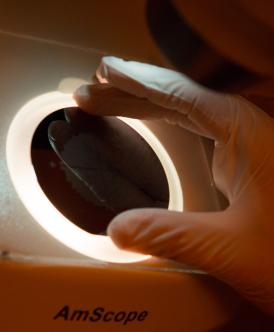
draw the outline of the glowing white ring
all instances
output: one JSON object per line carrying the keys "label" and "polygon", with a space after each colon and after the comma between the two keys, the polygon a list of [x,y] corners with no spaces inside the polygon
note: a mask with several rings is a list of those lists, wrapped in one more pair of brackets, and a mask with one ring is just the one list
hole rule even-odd
{"label": "glowing white ring", "polygon": [[[77,106],[71,95],[61,93],[56,91],[41,95],[33,99],[20,109],[14,118],[8,132],[6,147],[7,163],[11,178],[16,191],[31,215],[45,230],[62,243],[75,251],[92,258],[110,262],[123,263],[135,262],[145,260],[148,256],[128,252],[117,248],[109,237],[100,235],[93,235],[83,230],[71,222],[60,213],[46,196],[38,183],[31,159],[31,145],[34,133],[37,127],[44,118],[55,111],[63,108]],[[167,152],[152,132],[139,120],[124,118],[119,118],[137,131],[147,142],[155,152],[160,160],[166,173],[169,187],[170,195],[169,209],[183,211],[183,197],[179,178],[175,168]]]}

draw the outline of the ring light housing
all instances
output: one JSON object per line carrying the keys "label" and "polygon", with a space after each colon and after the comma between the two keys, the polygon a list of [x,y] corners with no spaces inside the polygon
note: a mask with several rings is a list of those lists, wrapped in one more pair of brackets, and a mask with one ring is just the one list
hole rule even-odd
{"label": "ring light housing", "polygon": [[[21,330],[34,331],[89,331],[94,328],[97,332],[144,331],[178,331],[199,332],[219,327],[232,317],[239,301],[231,291],[209,276],[173,262],[126,252],[116,248],[108,237],[90,234],[77,227],[61,213],[44,193],[38,182],[31,160],[31,142],[36,128],[47,115],[57,110],[75,105],[70,93],[82,82],[90,82],[90,76],[95,73],[102,55],[92,48],[101,29],[108,31],[109,27],[105,26],[95,29],[97,19],[84,20],[76,15],[75,8],[60,0],[41,3],[43,14],[38,10],[37,3],[31,0],[12,7],[12,2],[1,11],[0,30],[1,61],[0,98],[1,102],[0,115],[0,253],[1,330],[9,331]],[[207,143],[199,137],[184,130],[161,121],[141,121],[122,118],[124,122],[140,134],[157,154],[167,177],[170,197],[169,210],[211,211],[220,209],[218,198],[211,174]],[[81,5],[90,16],[94,11],[95,2],[83,1]],[[88,38],[76,44],[74,37],[83,35],[83,30]],[[118,50],[117,45],[111,45],[113,38],[109,38],[107,47]],[[103,1],[95,4],[103,11]],[[16,321],[13,317],[16,309]],[[24,6],[31,6],[29,11]]]}

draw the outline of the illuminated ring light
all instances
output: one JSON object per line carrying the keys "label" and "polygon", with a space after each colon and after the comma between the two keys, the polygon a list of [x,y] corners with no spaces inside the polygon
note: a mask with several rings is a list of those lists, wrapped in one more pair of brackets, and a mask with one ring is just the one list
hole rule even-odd
{"label": "illuminated ring light", "polygon": [[[34,133],[38,126],[44,118],[55,111],[65,108],[77,106],[71,95],[55,91],[41,95],[31,100],[18,111],[12,122],[8,132],[6,147],[7,163],[11,178],[14,186],[18,194],[25,206],[36,222],[38,222],[46,231],[63,244],[77,252],[92,258],[104,261],[118,263],[126,263],[142,261],[151,257],[140,254],[131,253],[124,250],[120,250],[112,241],[110,237],[101,235],[93,235],[83,230],[64,217],[62,213],[54,206],[44,193],[38,182],[31,158],[31,146]],[[138,120],[118,117],[141,135],[152,148],[157,155],[166,173],[169,189],[170,199],[168,208],[172,210],[183,211],[183,197],[179,178],[173,163],[168,154],[156,137],[142,122]]]}

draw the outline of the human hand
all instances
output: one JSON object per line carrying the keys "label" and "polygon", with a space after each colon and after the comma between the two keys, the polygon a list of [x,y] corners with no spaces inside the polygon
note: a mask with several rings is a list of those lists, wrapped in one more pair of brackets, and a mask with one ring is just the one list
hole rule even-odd
{"label": "human hand", "polygon": [[241,97],[217,93],[203,88],[179,73],[154,66],[133,62],[126,62],[118,58],[104,57],[98,71],[98,75],[109,83],[83,86],[74,94],[79,107],[88,113],[102,115],[117,115],[136,118],[162,119],[214,140],[213,176],[217,187],[225,194],[229,201],[229,206],[225,211],[200,213],[190,212],[177,212],[160,209],[138,209],[125,212],[117,216],[109,226],[108,233],[120,248],[166,258],[194,266],[209,273],[231,286],[246,298],[265,311],[274,315],[274,151],[274,120],[257,107]]}

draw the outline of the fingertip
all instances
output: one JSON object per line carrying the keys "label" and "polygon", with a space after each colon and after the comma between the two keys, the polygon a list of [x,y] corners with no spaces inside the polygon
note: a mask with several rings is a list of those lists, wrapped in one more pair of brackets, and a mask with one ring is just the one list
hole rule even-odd
{"label": "fingertip", "polygon": [[101,61],[96,71],[96,75],[98,79],[101,83],[107,83],[108,81],[109,75],[109,71],[113,64],[115,64],[118,60],[118,62],[123,60],[122,59],[112,56],[104,56],[101,60]]}
{"label": "fingertip", "polygon": [[120,248],[127,248],[129,245],[130,241],[131,225],[133,217],[131,211],[127,211],[120,214],[114,218],[108,226],[107,231],[107,235],[111,237],[114,243]]}
{"label": "fingertip", "polygon": [[78,105],[79,106],[81,106],[81,104],[86,103],[90,98],[90,85],[81,85],[81,86],[77,88],[75,92],[73,93],[73,97]]}
{"label": "fingertip", "polygon": [[[108,97],[110,88],[108,84],[104,84],[98,83],[96,84],[82,85],[74,92],[73,97],[75,100],[80,109],[88,113],[96,114],[98,113],[100,114],[102,110],[101,111],[102,106],[102,102],[105,103],[104,100],[107,96]],[[111,94],[109,97],[112,97]]]}
{"label": "fingertip", "polygon": [[141,232],[141,230],[145,228],[149,219],[147,216],[146,209],[133,209],[135,210],[126,211],[120,214],[113,219],[109,225],[107,230],[107,234],[111,237],[113,241],[119,248],[126,249],[132,248],[134,244],[136,236]]}

